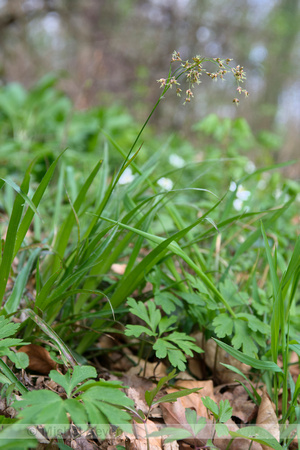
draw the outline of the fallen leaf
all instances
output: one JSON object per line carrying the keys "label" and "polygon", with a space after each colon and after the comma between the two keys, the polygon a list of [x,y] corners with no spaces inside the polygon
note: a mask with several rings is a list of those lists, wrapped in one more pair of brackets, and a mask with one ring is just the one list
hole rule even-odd
{"label": "fallen leaf", "polygon": [[29,358],[29,364],[28,369],[32,370],[41,374],[48,375],[51,370],[56,369],[57,363],[51,359],[49,352],[43,347],[39,346],[35,344],[31,344],[20,347],[17,352],[23,352],[27,354]]}
{"label": "fallen leaf", "polygon": [[[229,383],[217,386],[214,391],[218,405],[221,400],[228,400],[230,404],[233,409],[232,416],[239,419],[241,423],[246,424],[253,420],[257,415],[257,408],[256,404],[249,399],[248,394],[244,388],[240,384],[234,383]],[[245,383],[251,393],[252,389],[250,384]]]}
{"label": "fallen leaf", "polygon": [[296,383],[298,377],[300,373],[300,366],[299,362],[300,359],[298,355],[293,351],[292,350],[290,357],[290,364],[291,364],[289,368],[290,372],[295,383]]}
{"label": "fallen leaf", "polygon": [[94,450],[98,449],[98,445],[97,447],[92,441],[90,441],[84,437],[80,436],[79,437],[71,441],[71,448],[75,450]]}
{"label": "fallen leaf", "polygon": [[[133,427],[134,433],[136,438],[130,442],[129,449],[132,450],[147,450],[147,442],[146,435],[158,430],[155,424],[151,420],[147,420],[146,425],[133,422]],[[150,437],[149,440],[151,450],[162,450],[162,441],[161,437]]]}
{"label": "fallen leaf", "polygon": [[[180,387],[184,388],[189,389],[199,388],[200,390],[177,400],[180,400],[183,407],[186,408],[191,408],[195,410],[198,416],[200,416],[208,418],[207,411],[202,402],[201,398],[207,396],[211,398],[211,399],[215,401],[213,389],[213,384],[212,380],[203,381],[191,380],[178,380],[175,384],[176,387]],[[174,389],[171,390],[167,389],[167,393],[177,391]]]}
{"label": "fallen leaf", "polygon": [[127,265],[125,264],[120,264],[114,263],[116,264],[112,264],[111,269],[113,272],[119,275],[123,275],[126,269]]}
{"label": "fallen leaf", "polygon": [[174,441],[170,443],[163,444],[163,450],[178,450],[179,448],[179,443],[178,445],[177,441]]}
{"label": "fallen leaf", "polygon": [[224,350],[218,346],[214,340],[209,339],[202,348],[203,348],[205,352],[204,355],[206,364],[210,369],[213,373],[214,377],[217,378],[220,384],[229,383],[235,380],[244,380],[241,376],[224,367],[219,363],[224,363],[228,365],[231,365],[237,368],[246,375],[250,372],[251,368],[250,366],[242,363],[234,358],[230,355]]}
{"label": "fallen leaf", "polygon": [[[133,375],[122,375],[124,376],[120,379],[124,385],[131,386],[125,390],[128,397],[132,399],[135,403],[135,410],[142,410],[145,415],[149,413],[149,407],[145,400],[145,394],[146,390],[150,391],[156,387],[156,384],[151,381],[151,380]],[[150,415],[147,417],[152,418],[161,419],[162,415],[161,411],[158,407],[154,407],[151,411]]]}
{"label": "fallen leaf", "polygon": [[200,356],[194,355],[196,356],[192,358],[188,358],[188,366],[189,370],[193,376],[200,380],[204,378],[203,371],[201,368],[201,365],[199,359]]}
{"label": "fallen leaf", "polygon": [[[191,389],[196,388],[202,388],[199,392],[195,392],[183,397],[177,399],[176,402],[168,403],[161,403],[160,405],[166,425],[173,427],[187,428],[190,432],[189,424],[188,426],[185,415],[185,410],[188,408],[195,410],[198,416],[203,417],[207,419],[207,424],[197,436],[197,444],[201,445],[205,445],[207,440],[212,437],[210,433],[211,422],[208,417],[207,411],[202,402],[201,397],[208,396],[214,400],[213,388],[213,384],[211,380],[205,381],[178,380],[174,386]],[[169,388],[165,390],[167,393],[178,392],[178,390],[173,388]],[[186,442],[193,442],[187,439]]]}
{"label": "fallen leaf", "polygon": [[[280,433],[278,421],[277,417],[275,413],[273,405],[269,396],[265,388],[264,387],[261,402],[259,408],[257,417],[256,424],[261,426],[266,429],[270,433],[271,433],[278,442],[280,438]],[[269,449],[271,447],[264,445],[262,445],[263,450]]]}
{"label": "fallen leaf", "polygon": [[[140,359],[136,356],[133,355],[129,357],[136,362],[136,366],[130,368],[126,373],[128,375],[138,375],[142,376],[146,378],[150,378],[154,377],[158,379],[159,379],[167,375],[167,369],[166,365],[161,362],[156,363],[150,363]],[[146,367],[145,369],[145,365],[146,363]]]}

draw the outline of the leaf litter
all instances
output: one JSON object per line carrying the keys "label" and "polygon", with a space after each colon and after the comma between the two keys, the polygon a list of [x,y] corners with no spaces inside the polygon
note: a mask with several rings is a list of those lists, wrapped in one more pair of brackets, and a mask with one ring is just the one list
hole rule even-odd
{"label": "leaf litter", "polygon": [[[73,424],[71,430],[73,430],[71,439],[66,437],[63,442],[72,448],[89,450],[99,448],[114,450],[120,448],[139,450],[147,449],[147,437],[148,435],[151,449],[156,450],[162,449],[166,450],[194,448],[195,443],[201,448],[209,448],[226,449],[230,441],[230,435],[221,438],[215,434],[213,416],[203,404],[202,397],[208,397],[218,405],[227,400],[232,408],[232,417],[224,423],[230,432],[238,432],[241,426],[253,423],[265,427],[278,442],[279,438],[279,424],[273,406],[265,390],[256,389],[262,399],[259,408],[238,381],[243,381],[242,376],[227,369],[221,364],[233,365],[245,376],[249,375],[250,367],[237,361],[216,345],[215,341],[209,339],[205,345],[205,353],[188,358],[195,368],[204,364],[213,373],[213,379],[220,382],[214,385],[213,380],[197,380],[192,370],[179,373],[173,386],[164,388],[156,398],[176,392],[180,389],[198,389],[198,391],[179,398],[175,401],[159,403],[151,411],[147,420],[143,423],[133,422],[133,433],[125,432],[118,436],[112,435],[103,441],[90,431],[81,431]],[[133,400],[136,411],[140,410],[145,416],[150,411],[145,399],[145,392],[154,389],[158,381],[168,373],[168,367],[164,363],[150,362],[137,357],[132,350],[126,347],[121,350],[115,351],[116,344],[120,344],[119,335],[112,338],[108,335],[101,335],[98,344],[101,348],[106,348],[105,378],[112,381],[119,380],[127,387],[125,391],[129,399]],[[23,371],[23,383],[30,391],[38,389],[48,389],[64,398],[65,392],[62,386],[63,382],[58,383],[48,377],[50,371],[58,367],[57,362],[52,359],[48,350],[36,344],[22,346],[18,351],[27,353],[30,362],[27,371]],[[185,438],[165,443],[166,436],[149,437],[149,433],[158,433],[166,427],[170,427],[189,430],[190,425],[186,421],[186,410],[194,411],[197,418],[205,418],[205,425],[197,435],[197,440]],[[237,436],[230,445],[231,450],[248,449],[251,441]],[[1,406],[1,414],[14,417],[15,411],[2,401]],[[251,450],[264,450],[271,447],[252,441]],[[46,438],[43,429],[36,431],[41,446]],[[298,367],[293,365],[293,378],[300,374]],[[203,344],[202,334],[196,334],[196,342]],[[245,386],[251,391],[251,385],[245,381]],[[292,362],[297,362],[297,355],[292,357]],[[98,370],[97,379],[104,375]],[[112,374],[115,370],[119,371],[118,376]]]}

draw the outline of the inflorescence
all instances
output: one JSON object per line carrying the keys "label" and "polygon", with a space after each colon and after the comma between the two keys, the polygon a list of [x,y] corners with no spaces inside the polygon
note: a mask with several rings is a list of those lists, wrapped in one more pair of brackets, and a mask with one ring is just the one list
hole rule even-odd
{"label": "inflorescence", "polygon": [[[244,93],[247,98],[249,93],[239,85],[246,79],[246,73],[240,65],[233,67],[229,66],[229,63],[233,60],[228,58],[224,60],[217,58],[210,59],[199,56],[198,55],[192,58],[192,62],[182,60],[178,51],[174,51],[172,55],[171,63],[180,62],[180,67],[175,70],[168,78],[161,78],[156,82],[160,83],[160,87],[164,88],[164,92],[175,85],[177,95],[181,97],[182,90],[178,81],[181,75],[185,74],[189,87],[185,92],[185,100],[184,104],[189,103],[194,96],[192,89],[194,88],[195,84],[200,84],[201,82],[200,78],[203,72],[215,81],[219,78],[223,79],[225,74],[232,73],[238,84],[237,91],[239,94]],[[203,66],[203,62],[212,62],[218,66],[218,70],[215,72],[208,72]],[[239,99],[234,97],[233,101],[235,104],[239,104]]]}

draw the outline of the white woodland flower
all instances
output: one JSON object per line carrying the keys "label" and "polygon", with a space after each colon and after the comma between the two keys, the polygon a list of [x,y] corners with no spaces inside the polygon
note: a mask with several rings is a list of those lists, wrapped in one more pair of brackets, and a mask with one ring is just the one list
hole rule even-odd
{"label": "white woodland flower", "polygon": [[165,190],[171,190],[173,188],[173,184],[172,180],[168,178],[162,177],[157,182],[157,184]]}
{"label": "white woodland flower", "polygon": [[250,174],[254,172],[256,169],[256,167],[254,163],[250,160],[248,161],[247,162],[245,167],[245,171]]}
{"label": "white woodland flower", "polygon": [[233,205],[235,209],[235,210],[240,211],[242,210],[243,205],[243,201],[237,198],[233,201]]}
{"label": "white woodland flower", "polygon": [[257,188],[261,190],[262,190],[266,189],[267,185],[267,181],[264,179],[260,179],[257,184]]}
{"label": "white woodland flower", "polygon": [[230,191],[234,192],[235,191],[237,186],[235,182],[233,181],[231,181],[229,188]]}
{"label": "white woodland flower", "polygon": [[247,201],[251,195],[251,192],[244,189],[242,185],[239,185],[237,191],[236,195],[238,199],[239,199],[243,201]]}
{"label": "white woodland flower", "polygon": [[178,168],[182,168],[185,164],[185,160],[176,154],[171,154],[169,157],[169,163],[174,167]]}
{"label": "white woodland flower", "polygon": [[120,177],[118,181],[118,184],[123,185],[131,183],[134,179],[134,176],[130,167],[127,167],[124,171]]}
{"label": "white woodland flower", "polygon": [[237,185],[233,180],[230,184],[229,190],[233,192],[236,191],[236,197],[233,202],[233,206],[237,211],[241,211],[243,207],[243,202],[248,200],[251,195],[251,192],[246,190],[242,185],[237,186]]}

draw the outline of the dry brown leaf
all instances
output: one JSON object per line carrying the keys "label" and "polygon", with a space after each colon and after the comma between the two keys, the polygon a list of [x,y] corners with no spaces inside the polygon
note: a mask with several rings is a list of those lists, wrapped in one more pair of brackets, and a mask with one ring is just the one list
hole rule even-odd
{"label": "dry brown leaf", "polygon": [[[141,360],[136,356],[131,355],[130,358],[134,361],[135,361],[137,365],[133,367],[132,367],[125,373],[128,375],[138,375],[142,376],[146,378],[150,378],[154,377],[158,379],[159,379],[167,375],[167,369],[166,365],[161,362],[155,363],[151,363],[147,362],[147,364],[145,360]],[[145,368],[145,363],[146,363],[146,369]]]}
{"label": "dry brown leaf", "polygon": [[[131,450],[147,450],[147,442],[146,435],[158,430],[155,424],[151,420],[147,420],[146,425],[146,429],[144,424],[140,424],[133,421],[133,427],[136,438],[131,441],[128,448]],[[162,441],[161,437],[149,438],[150,446],[151,450],[162,450]]]}
{"label": "dry brown leaf", "polygon": [[[213,384],[211,380],[205,381],[193,381],[179,380],[176,382],[176,386],[190,389],[197,388],[204,388],[199,391],[177,399],[177,401],[172,403],[160,404],[163,410],[164,420],[168,425],[185,423],[185,408],[191,408],[195,410],[198,416],[208,418],[207,411],[203,404],[201,400],[202,397],[207,396],[211,397],[214,401]],[[178,389],[169,388],[165,391],[168,393],[178,392]]]}
{"label": "dry brown leaf", "polygon": [[51,359],[49,352],[43,347],[33,344],[23,346],[17,350],[19,352],[23,352],[27,354],[29,358],[29,364],[28,369],[32,370],[41,374],[48,375],[51,370],[56,369],[57,363]]}
{"label": "dry brown leaf", "polygon": [[[125,372],[129,370],[134,364],[131,359],[132,353],[128,348],[124,348],[120,351],[114,350],[113,347],[121,345],[123,342],[114,336],[112,335],[103,334],[100,337],[96,345],[101,349],[112,349],[111,351],[106,353],[102,358],[102,364],[107,368],[113,371],[118,371]],[[129,354],[129,357],[125,356]]]}
{"label": "dry brown leaf", "polygon": [[[181,405],[182,403],[183,408],[192,408],[196,411],[197,415],[208,418],[207,411],[202,402],[201,398],[207,396],[211,398],[211,399],[215,401],[213,389],[213,384],[212,380],[203,381],[179,380],[175,384],[176,387],[182,387],[188,389],[200,388],[199,392],[196,392],[189,395],[181,398],[176,401],[181,400]],[[175,389],[169,390],[168,388],[167,393],[176,391]]]}
{"label": "dry brown leaf", "polygon": [[237,379],[239,380],[243,380],[243,378],[237,374],[231,371],[220,364],[221,363],[229,364],[234,366],[247,375],[251,369],[251,367],[238,361],[218,346],[214,340],[210,339],[207,342],[203,337],[203,332],[198,332],[191,335],[195,338],[197,345],[201,347],[205,351],[204,355],[205,363],[213,373],[214,377],[217,378],[220,384],[230,383]]}
{"label": "dry brown leaf", "polygon": [[[159,404],[163,412],[163,417],[166,424],[171,427],[185,428],[191,431],[187,423],[185,415],[185,408],[189,407],[194,409],[194,406],[184,406],[182,403],[182,398],[178,398],[176,402],[172,403],[165,403]],[[211,426],[212,422],[207,418],[207,414],[205,409],[205,414],[207,425],[198,433],[197,438],[197,445],[201,446],[206,444],[207,440],[212,437],[211,434]],[[185,441],[194,444],[194,439],[185,439]],[[203,416],[205,415],[196,413],[199,415]]]}
{"label": "dry brown leaf", "polygon": [[[121,379],[124,385],[130,386],[126,391],[127,396],[135,402],[135,406],[136,410],[141,409],[145,415],[149,412],[149,407],[145,400],[145,394],[146,390],[150,391],[157,386],[151,380],[136,376],[137,375],[124,375]],[[157,407],[156,407],[151,410],[149,417],[151,419],[162,419],[162,414],[161,410]]]}
{"label": "dry brown leaf", "polygon": [[202,371],[200,362],[196,354],[194,358],[188,358],[188,366],[189,370],[196,378],[200,380],[204,378],[203,371]]}
{"label": "dry brown leaf", "polygon": [[98,449],[98,446],[84,437],[80,436],[79,437],[71,441],[71,448],[75,450],[94,450]]}
{"label": "dry brown leaf", "polygon": [[[274,410],[274,408],[270,398],[265,388],[264,388],[260,406],[259,407],[256,424],[261,426],[271,433],[276,440],[279,441],[280,435],[278,420]],[[271,447],[263,445],[262,448],[265,450],[269,449]]]}
{"label": "dry brown leaf", "polygon": [[178,445],[177,441],[174,441],[170,443],[163,444],[163,450],[178,450],[179,448],[179,443]]}
{"label": "dry brown leaf", "polygon": [[197,379],[187,372],[186,371],[184,372],[179,372],[176,376],[177,379],[188,381],[197,381]]}
{"label": "dry brown leaf", "polygon": [[244,380],[241,376],[231,371],[220,364],[223,363],[234,366],[247,375],[250,371],[251,367],[238,361],[217,345],[215,341],[211,339],[209,339],[202,348],[203,348],[205,352],[204,356],[206,365],[211,369],[215,377],[217,377],[220,383],[221,384],[228,383],[232,382],[237,379],[240,380]]}
{"label": "dry brown leaf", "polygon": [[111,269],[113,272],[119,275],[123,275],[126,269],[127,265],[125,264],[119,264],[115,263],[117,264],[112,264]]}
{"label": "dry brown leaf", "polygon": [[300,366],[299,362],[300,359],[298,355],[293,351],[290,356],[290,360],[289,362],[293,364],[291,365],[290,365],[289,369],[295,383],[296,383],[298,377],[300,373]]}
{"label": "dry brown leaf", "polygon": [[148,413],[149,409],[149,407],[146,402],[145,399],[144,393],[139,392],[136,388],[132,387],[129,387],[126,393],[129,398],[133,399],[135,404],[135,408],[138,410],[141,410],[145,415]]}
{"label": "dry brown leaf", "polygon": [[[204,445],[211,436],[210,433],[210,428],[211,422],[208,417],[206,409],[201,401],[201,397],[208,396],[214,400],[213,387],[212,380],[203,381],[177,380],[176,386],[189,389],[198,388],[203,388],[197,392],[196,392],[184,397],[178,398],[176,402],[170,403],[164,403],[160,404],[163,414],[164,421],[168,426],[175,427],[179,426],[180,427],[188,426],[186,422],[185,411],[188,408],[195,410],[198,416],[205,417],[207,420],[207,425],[198,435],[198,441],[199,445]],[[167,393],[178,392],[176,389],[166,388]]]}
{"label": "dry brown leaf", "polygon": [[[257,415],[257,406],[249,399],[248,394],[244,388],[240,384],[234,383],[228,383],[223,385],[217,386],[214,391],[218,405],[221,400],[228,400],[230,404],[233,409],[232,416],[236,417],[242,422],[240,423],[246,424],[253,420]],[[246,384],[250,391],[252,391],[251,386]]]}

